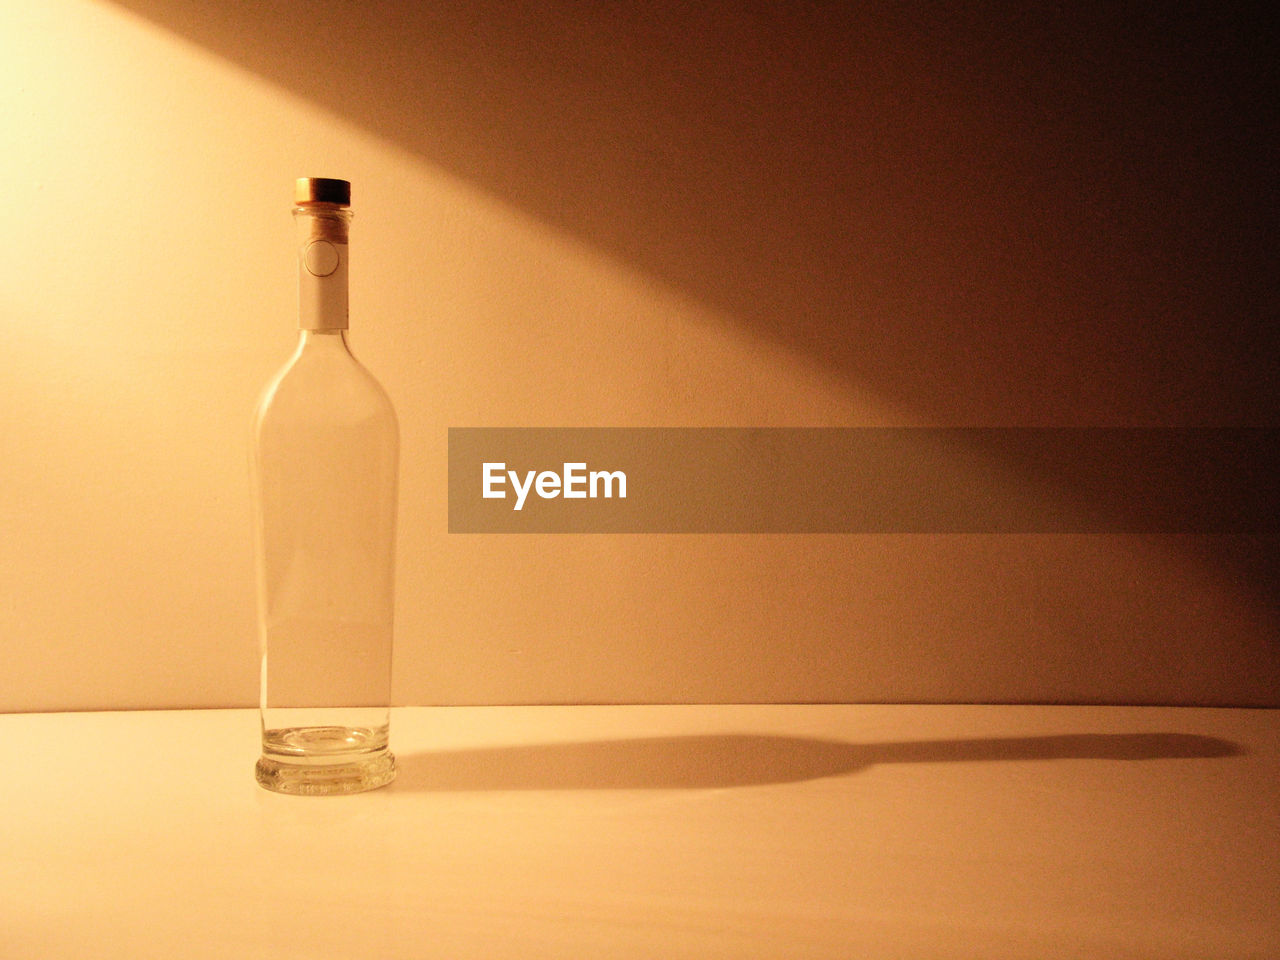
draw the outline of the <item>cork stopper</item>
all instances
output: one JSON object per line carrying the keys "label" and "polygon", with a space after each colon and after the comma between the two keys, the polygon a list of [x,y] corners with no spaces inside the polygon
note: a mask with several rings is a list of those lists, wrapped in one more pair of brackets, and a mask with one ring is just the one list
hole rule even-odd
{"label": "cork stopper", "polygon": [[333,243],[347,243],[350,216],[350,183],[344,180],[321,178],[299,178],[295,185],[295,218],[304,228],[303,241],[323,240]]}
{"label": "cork stopper", "polygon": [[295,203],[299,205],[330,204],[346,207],[350,206],[350,184],[347,180],[305,177],[296,179],[295,188]]}

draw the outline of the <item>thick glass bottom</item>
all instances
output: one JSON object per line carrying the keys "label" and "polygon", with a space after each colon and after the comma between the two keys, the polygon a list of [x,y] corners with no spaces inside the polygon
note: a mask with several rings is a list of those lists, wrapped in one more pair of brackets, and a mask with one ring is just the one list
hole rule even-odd
{"label": "thick glass bottom", "polygon": [[256,765],[255,774],[257,782],[266,789],[281,793],[299,795],[341,795],[372,790],[390,783],[396,776],[395,758],[387,747],[386,728],[376,729],[328,725],[266,730],[263,739],[263,753]]}

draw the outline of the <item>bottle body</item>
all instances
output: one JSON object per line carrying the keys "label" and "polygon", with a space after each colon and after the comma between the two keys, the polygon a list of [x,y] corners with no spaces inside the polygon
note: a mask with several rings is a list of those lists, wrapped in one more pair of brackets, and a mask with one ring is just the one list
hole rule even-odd
{"label": "bottle body", "polygon": [[398,463],[398,427],[392,404],[381,386],[349,352],[345,329],[308,323],[305,305],[297,350],[264,393],[254,418],[252,454],[261,680],[262,753],[255,770],[258,783],[277,792],[310,794],[347,793],[381,786],[395,777],[394,759],[388,748],[394,596],[394,561]]}

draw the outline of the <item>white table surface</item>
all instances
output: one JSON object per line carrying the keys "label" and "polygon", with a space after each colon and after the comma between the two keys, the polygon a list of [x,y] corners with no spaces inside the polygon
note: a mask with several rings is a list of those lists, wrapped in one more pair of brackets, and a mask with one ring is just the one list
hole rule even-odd
{"label": "white table surface", "polygon": [[1149,708],[796,705],[452,708],[394,710],[392,743],[402,765],[397,783],[378,792],[330,799],[267,794],[253,782],[258,715],[250,710],[0,715],[0,958],[32,958],[290,958],[827,958],[1223,958],[1280,956],[1280,711]]}

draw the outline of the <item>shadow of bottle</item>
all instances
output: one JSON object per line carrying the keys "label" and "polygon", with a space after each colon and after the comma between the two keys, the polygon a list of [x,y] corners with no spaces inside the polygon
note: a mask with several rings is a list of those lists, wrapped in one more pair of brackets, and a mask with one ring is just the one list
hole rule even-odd
{"label": "shadow of bottle", "polygon": [[708,789],[797,782],[854,773],[878,764],[1092,759],[1123,761],[1216,758],[1245,754],[1242,746],[1219,738],[1184,733],[1145,733],[1141,734],[1085,734],[858,743],[792,736],[749,734],[692,735],[490,747],[399,754],[399,775],[392,788],[401,791],[599,790],[620,789]]}

